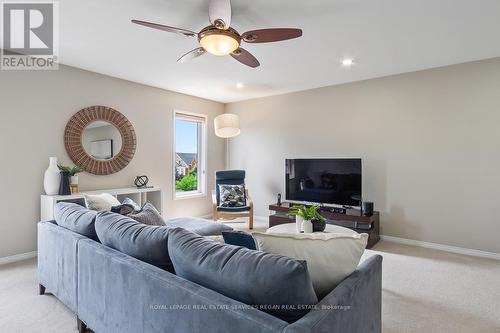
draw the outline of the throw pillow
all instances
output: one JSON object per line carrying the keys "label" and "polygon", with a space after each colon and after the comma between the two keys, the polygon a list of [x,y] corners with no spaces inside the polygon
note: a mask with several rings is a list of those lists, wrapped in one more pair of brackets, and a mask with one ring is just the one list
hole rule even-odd
{"label": "throw pillow", "polygon": [[160,214],[152,204],[148,202],[146,202],[140,211],[133,211],[125,215],[139,222],[144,224],[151,225],[164,226],[165,222]]}
{"label": "throw pillow", "polygon": [[111,212],[126,216],[129,214],[136,212],[134,206],[128,204],[124,204],[122,203],[121,205],[112,207],[111,210]]}
{"label": "throw pillow", "polygon": [[224,243],[237,246],[242,246],[251,250],[256,250],[256,246],[255,241],[252,236],[252,235],[242,231],[223,231],[222,234],[224,239]]}
{"label": "throw pillow", "polygon": [[219,190],[220,194],[219,203],[220,201],[219,207],[242,207],[246,206],[245,185],[235,185],[219,184]]}
{"label": "throw pillow", "polygon": [[181,277],[218,292],[224,295],[249,305],[254,305],[259,309],[291,323],[297,320],[308,312],[307,307],[317,303],[317,298],[315,294],[305,261],[258,251],[254,251],[241,247],[218,243],[204,238],[181,228],[177,228],[170,231],[168,239],[168,250],[177,275]]}
{"label": "throw pillow", "polygon": [[131,199],[127,197],[122,201],[122,205],[128,205],[132,207],[135,211],[139,211],[141,210],[141,206]]}
{"label": "throw pillow", "polygon": [[341,281],[354,272],[358,265],[367,243],[368,238],[367,234],[348,235],[329,233],[299,234],[269,234],[253,233],[260,251],[287,256],[307,261],[309,270],[316,293],[320,299],[324,297],[338,285]]}
{"label": "throw pillow", "polygon": [[74,203],[60,202],[55,205],[54,212],[54,217],[57,224],[62,227],[97,241],[97,235],[95,229],[95,221],[97,213],[82,206]]}
{"label": "throw pillow", "polygon": [[111,211],[112,207],[120,205],[120,203],[115,197],[110,194],[106,193],[95,195],[84,194],[85,202],[88,209],[99,211]]}

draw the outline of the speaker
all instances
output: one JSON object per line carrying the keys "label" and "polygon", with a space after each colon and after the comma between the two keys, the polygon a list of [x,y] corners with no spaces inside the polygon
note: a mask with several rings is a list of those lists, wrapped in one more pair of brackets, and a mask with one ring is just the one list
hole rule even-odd
{"label": "speaker", "polygon": [[362,214],[365,216],[372,216],[374,211],[374,203],[372,202],[371,202],[366,201],[362,202]]}

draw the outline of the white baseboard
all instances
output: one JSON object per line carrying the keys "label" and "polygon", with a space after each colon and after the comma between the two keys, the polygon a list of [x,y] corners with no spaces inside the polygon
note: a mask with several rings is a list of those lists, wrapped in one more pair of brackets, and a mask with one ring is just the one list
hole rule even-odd
{"label": "white baseboard", "polygon": [[12,263],[29,259],[34,258],[37,256],[37,251],[32,251],[34,252],[30,252],[16,255],[0,258],[0,265],[2,265]]}
{"label": "white baseboard", "polygon": [[415,240],[396,237],[391,236],[381,235],[381,240],[391,242],[402,244],[415,246],[443,251],[448,252],[466,255],[491,259],[500,260],[500,253],[489,252],[473,249],[459,247],[440,244],[422,241]]}

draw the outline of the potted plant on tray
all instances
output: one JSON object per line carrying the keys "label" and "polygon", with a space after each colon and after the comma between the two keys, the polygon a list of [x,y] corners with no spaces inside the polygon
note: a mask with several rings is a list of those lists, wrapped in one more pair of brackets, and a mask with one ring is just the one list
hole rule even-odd
{"label": "potted plant on tray", "polygon": [[325,230],[326,226],[326,220],[319,212],[319,205],[313,205],[309,207],[302,205],[295,205],[290,208],[289,212],[289,216],[295,216],[296,220],[297,232],[303,231],[305,233],[317,232],[321,232]]}

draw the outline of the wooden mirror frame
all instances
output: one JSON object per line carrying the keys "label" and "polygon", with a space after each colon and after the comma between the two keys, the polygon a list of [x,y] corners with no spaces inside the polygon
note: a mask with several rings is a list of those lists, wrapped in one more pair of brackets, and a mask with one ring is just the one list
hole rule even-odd
{"label": "wooden mirror frame", "polygon": [[[90,106],[79,111],[71,118],[66,126],[64,137],[65,147],[71,159],[76,165],[81,167],[87,172],[97,175],[109,175],[117,172],[125,168],[131,162],[136,150],[136,136],[133,126],[125,116],[119,112],[111,108],[103,106]],[[119,153],[109,160],[98,160],[89,155],[85,150],[82,143],[82,138],[83,132],[87,126],[96,121],[105,121],[115,126],[121,134],[122,140],[122,147]]]}

